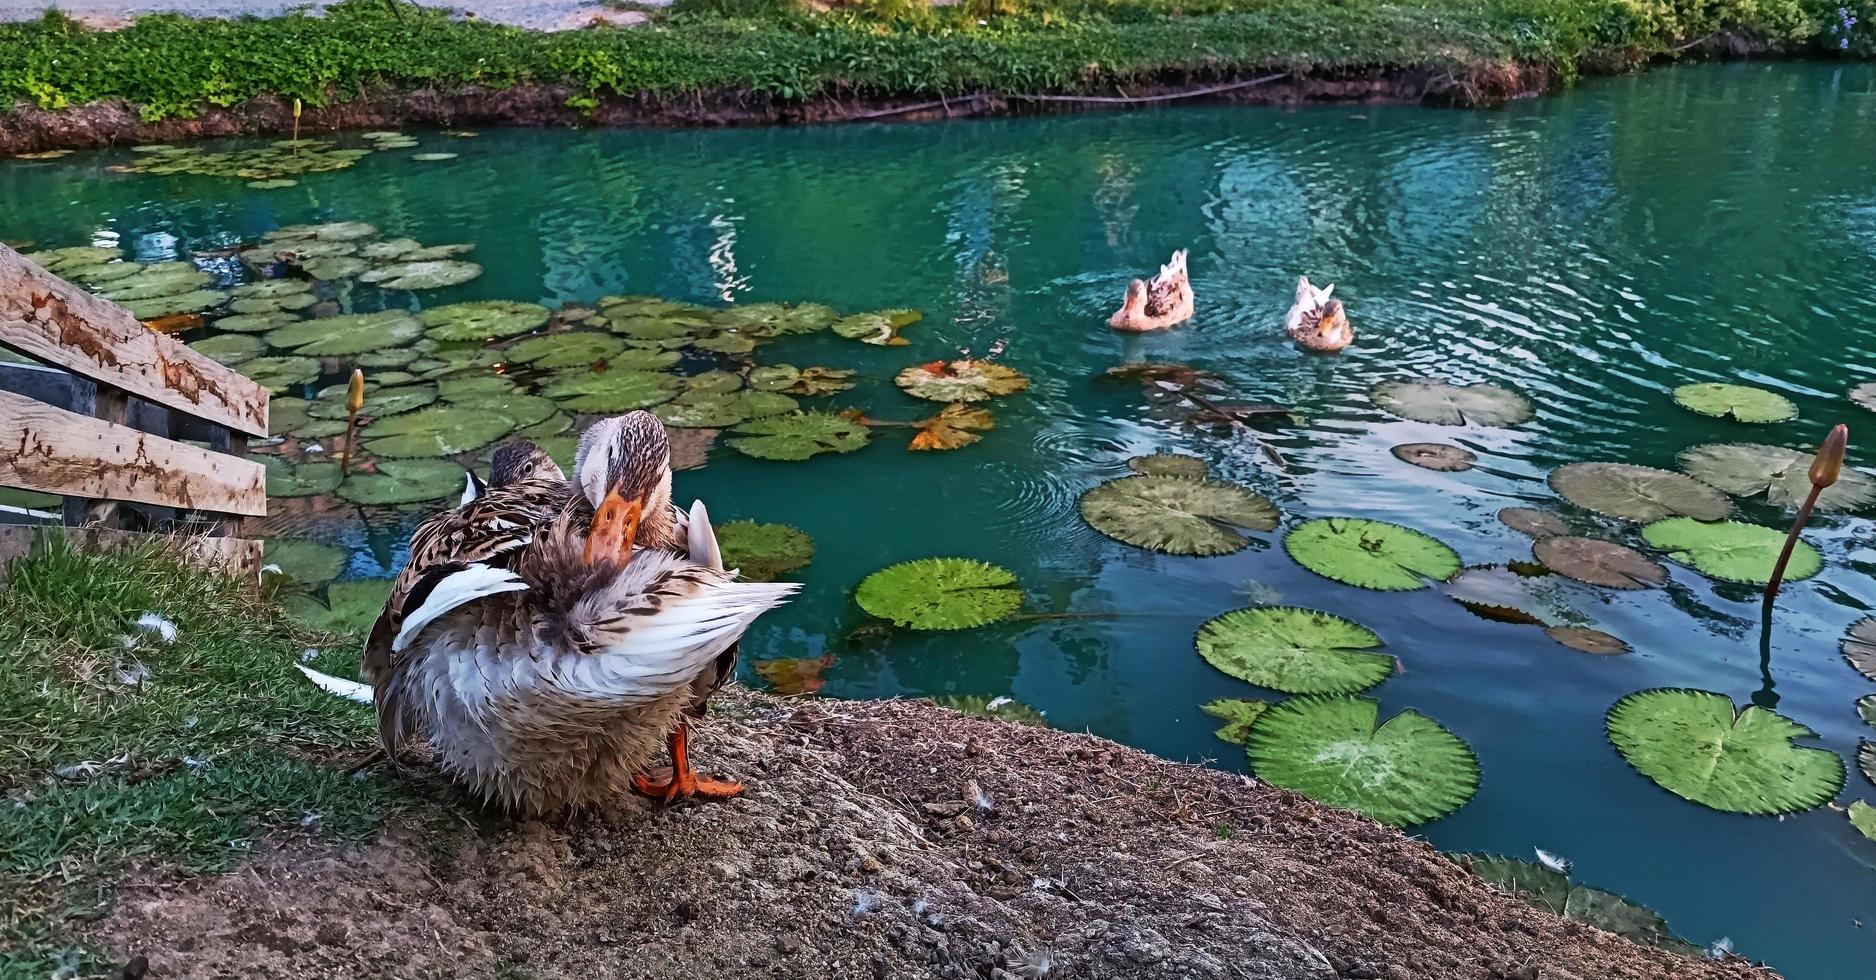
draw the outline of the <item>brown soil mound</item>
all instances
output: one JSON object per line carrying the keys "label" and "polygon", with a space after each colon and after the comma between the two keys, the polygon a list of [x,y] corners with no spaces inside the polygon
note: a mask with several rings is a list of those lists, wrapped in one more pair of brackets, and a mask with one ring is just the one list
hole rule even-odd
{"label": "brown soil mound", "polygon": [[98,939],[125,957],[148,956],[151,977],[465,977],[1112,978],[1532,980],[1717,980],[1772,976],[1742,963],[1678,958],[1548,914],[1495,891],[1406,835],[1237,775],[1165,761],[1100,739],[968,717],[921,702],[789,702],[735,692],[692,744],[710,769],[748,781],[748,796],[733,803],[660,809],[626,798],[615,812],[544,824],[483,816],[437,836],[399,827],[369,848],[277,843],[231,874],[196,881],[155,880],[129,886]]}

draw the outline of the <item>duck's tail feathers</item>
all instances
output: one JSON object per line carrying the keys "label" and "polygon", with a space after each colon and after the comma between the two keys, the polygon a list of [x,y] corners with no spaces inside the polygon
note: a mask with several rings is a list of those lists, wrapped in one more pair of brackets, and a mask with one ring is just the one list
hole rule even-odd
{"label": "duck's tail feathers", "polygon": [[329,675],[302,665],[296,665],[301,672],[318,687],[333,695],[364,704],[374,703],[374,692],[371,686],[360,682]]}
{"label": "duck's tail feathers", "polygon": [[437,566],[424,574],[406,598],[406,607],[415,602],[415,608],[405,617],[391,645],[392,652],[402,652],[430,623],[463,605],[492,595],[528,589],[528,585],[512,571],[481,564],[458,564]]}
{"label": "duck's tail feathers", "polygon": [[615,642],[597,653],[563,657],[555,667],[562,689],[578,692],[583,699],[618,704],[640,703],[686,686],[741,638],[757,616],[783,603],[800,588],[797,583],[764,583],[728,581],[708,586],[684,597],[662,603],[655,615],[633,617],[629,627]]}
{"label": "duck's tail feathers", "polygon": [[688,557],[695,563],[714,570],[723,571],[724,567],[719,545],[705,505],[702,500],[695,500],[689,511],[686,530]]}

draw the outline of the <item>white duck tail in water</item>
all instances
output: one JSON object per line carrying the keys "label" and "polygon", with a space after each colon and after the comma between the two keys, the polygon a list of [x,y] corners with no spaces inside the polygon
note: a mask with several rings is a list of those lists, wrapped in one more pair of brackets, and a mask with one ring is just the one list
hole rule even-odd
{"label": "white duck tail in water", "polygon": [[1122,306],[1110,319],[1109,324],[1113,329],[1132,332],[1145,332],[1168,328],[1191,318],[1194,312],[1194,299],[1186,268],[1187,251],[1182,249],[1173,253],[1169,262],[1161,266],[1159,273],[1150,281],[1131,280]]}
{"label": "white duck tail in water", "polygon": [[[742,791],[738,784],[701,778],[688,766],[686,710],[695,712],[733,670],[736,642],[757,616],[789,598],[797,585],[741,582],[723,566],[708,516],[700,502],[687,515],[671,507],[668,439],[661,423],[645,412],[599,422],[586,433],[570,479],[548,464],[497,473],[475,499],[426,521],[413,536],[410,563],[400,576],[366,647],[363,672],[373,683],[382,741],[392,753],[417,732],[426,729],[444,770],[489,800],[536,815],[603,800],[630,785],[659,798],[727,798]],[[675,764],[669,778],[649,780],[640,771],[667,742]]]}
{"label": "white duck tail in water", "polygon": [[1311,350],[1326,352],[1340,351],[1352,342],[1354,335],[1341,302],[1330,297],[1335,284],[1316,289],[1305,276],[1299,278],[1296,290],[1296,299],[1286,318],[1286,331],[1297,344]]}

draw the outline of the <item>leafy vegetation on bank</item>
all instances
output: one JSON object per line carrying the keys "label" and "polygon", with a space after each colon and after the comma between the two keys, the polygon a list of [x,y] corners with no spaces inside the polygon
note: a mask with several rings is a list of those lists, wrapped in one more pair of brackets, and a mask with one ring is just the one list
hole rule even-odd
{"label": "leafy vegetation on bank", "polygon": [[569,86],[575,107],[593,107],[604,97],[742,89],[786,99],[850,91],[903,94],[1020,93],[1101,89],[1165,73],[1219,75],[1264,68],[1404,66],[1455,70],[1513,60],[1550,65],[1568,78],[1584,59],[1608,52],[1625,58],[1665,53],[1725,29],[1747,33],[1781,47],[1876,53],[1856,14],[1873,0],[1854,0],[1846,7],[1827,0],[1465,0],[969,0],[935,9],[918,0],[864,0],[862,5],[815,13],[796,0],[683,0],[648,26],[545,34],[481,22],[452,20],[440,12],[377,0],[346,0],[319,17],[197,21],[169,15],[145,17],[119,32],[91,32],[53,12],[36,23],[0,25],[0,107],[26,102],[51,110],[121,98],[139,107],[146,120],[195,115],[203,105],[231,106],[262,94],[299,98],[316,107],[380,85],[444,88],[549,83]]}

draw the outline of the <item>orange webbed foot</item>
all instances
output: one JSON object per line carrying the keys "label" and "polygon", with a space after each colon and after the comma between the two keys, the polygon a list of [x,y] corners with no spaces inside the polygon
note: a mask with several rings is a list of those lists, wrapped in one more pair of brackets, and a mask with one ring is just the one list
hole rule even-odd
{"label": "orange webbed foot", "polygon": [[662,767],[647,774],[636,774],[632,780],[633,789],[640,794],[668,803],[689,799],[717,801],[732,799],[741,795],[745,790],[740,782],[713,779],[688,770],[677,772],[671,767]]}

